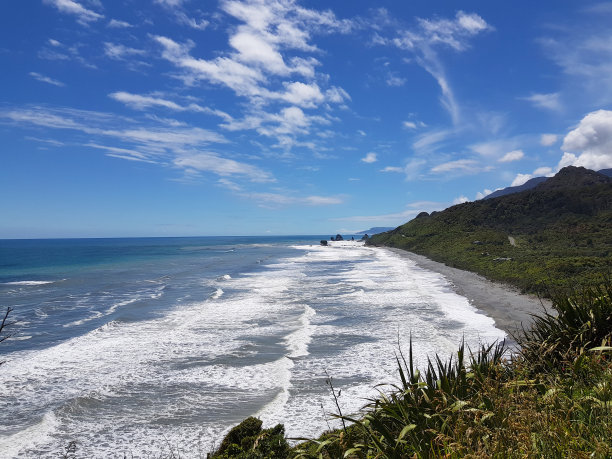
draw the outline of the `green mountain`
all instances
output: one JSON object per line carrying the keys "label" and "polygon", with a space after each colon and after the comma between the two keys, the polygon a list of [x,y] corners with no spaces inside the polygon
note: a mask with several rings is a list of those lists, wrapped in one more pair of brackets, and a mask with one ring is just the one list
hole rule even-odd
{"label": "green mountain", "polygon": [[574,287],[580,284],[600,283],[604,275],[612,274],[612,179],[606,175],[579,167],[566,167],[551,178],[528,190],[500,197],[457,205],[440,212],[422,213],[413,220],[391,231],[372,236],[370,244],[402,248],[459,268],[477,272],[491,279],[510,283],[528,291],[541,291],[545,288]]}

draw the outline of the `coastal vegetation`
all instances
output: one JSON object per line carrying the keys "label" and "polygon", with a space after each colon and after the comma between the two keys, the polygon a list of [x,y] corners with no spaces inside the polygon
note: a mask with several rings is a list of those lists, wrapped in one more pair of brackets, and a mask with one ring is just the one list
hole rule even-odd
{"label": "coastal vegetation", "polygon": [[514,285],[524,291],[541,293],[547,296],[560,289],[570,290],[576,286],[598,285],[602,280],[602,275],[609,275],[612,271],[612,179],[602,174],[579,167],[567,167],[551,178],[532,189],[496,198],[455,205],[441,212],[425,213],[391,231],[372,236],[368,243],[405,249],[451,266],[479,273],[490,279]]}

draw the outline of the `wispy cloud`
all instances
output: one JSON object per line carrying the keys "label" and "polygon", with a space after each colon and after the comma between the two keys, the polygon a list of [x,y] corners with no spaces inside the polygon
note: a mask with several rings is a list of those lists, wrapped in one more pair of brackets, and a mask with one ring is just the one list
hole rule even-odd
{"label": "wispy cloud", "polygon": [[173,14],[178,24],[184,25],[197,30],[204,30],[209,25],[209,21],[202,18],[197,19],[188,15],[183,6],[184,0],[155,0],[155,3],[160,5]]}
{"label": "wispy cloud", "polygon": [[[574,92],[581,102],[587,101],[599,107],[612,101],[612,32],[609,26],[611,18],[609,4],[601,3],[583,11],[587,16],[585,21],[569,22],[565,26],[553,28],[547,35],[538,40],[546,56],[556,64],[567,78],[563,83],[565,92]],[[588,28],[584,26],[586,21]]]}
{"label": "wispy cloud", "polygon": [[173,160],[173,164],[179,168],[185,170],[206,172],[215,174],[222,177],[236,176],[243,176],[254,182],[273,182],[274,180],[271,174],[263,170],[258,167],[231,159],[222,157],[216,153],[196,151],[191,152],[187,151],[182,153]]}
{"label": "wispy cloud", "polygon": [[233,192],[240,197],[254,201],[261,207],[274,208],[289,206],[321,206],[338,205],[345,202],[347,196],[325,196],[315,195],[299,196],[294,190],[285,190],[282,192],[270,192],[248,191],[234,181],[223,178],[218,181],[219,185]]}
{"label": "wispy cloud", "polygon": [[118,44],[109,42],[104,42],[104,54],[111,59],[120,60],[135,56],[143,56],[147,54],[145,50],[128,47],[122,44]]}
{"label": "wispy cloud", "polygon": [[497,161],[503,163],[517,161],[523,159],[525,155],[523,151],[521,150],[515,150],[507,153]]}
{"label": "wispy cloud", "polygon": [[62,13],[76,16],[78,22],[85,25],[91,22],[94,22],[105,17],[105,16],[85,7],[79,3],[73,0],[43,0],[43,3],[53,6]]}
{"label": "wispy cloud", "polygon": [[415,180],[420,174],[426,164],[425,160],[421,158],[412,158],[407,161],[405,165],[401,167],[397,166],[387,166],[382,169],[381,168],[381,172],[388,173],[400,173],[404,174],[407,181]]}
{"label": "wispy cloud", "polygon": [[75,61],[88,68],[95,69],[96,65],[83,57],[80,50],[82,45],[78,43],[68,46],[57,40],[53,39],[48,39],[46,44],[41,49],[38,53],[38,57],[42,59],[54,61]]}
{"label": "wispy cloud", "polygon": [[528,96],[519,98],[528,101],[532,103],[536,107],[542,109],[554,111],[559,111],[563,109],[560,99],[560,93],[535,93]]}
{"label": "wispy cloud", "polygon": [[33,78],[41,82],[42,82],[56,86],[61,87],[65,86],[65,84],[60,81],[54,79],[36,72],[30,72],[29,75]]}
{"label": "wispy cloud", "polygon": [[478,161],[471,159],[460,159],[440,164],[432,168],[431,171],[433,173],[441,173],[458,171],[467,172],[471,172],[475,173],[480,170]]}
{"label": "wispy cloud", "polygon": [[145,95],[134,94],[122,91],[109,94],[109,97],[134,109],[141,110],[145,110],[154,107],[162,107],[170,110],[179,112],[186,111],[205,113],[217,116],[228,122],[232,122],[232,117],[228,114],[222,111],[213,109],[194,103],[190,103],[182,105],[170,100],[160,97]]}
{"label": "wispy cloud", "polygon": [[125,21],[114,19],[112,19],[108,22],[107,27],[112,28],[116,28],[120,29],[125,28],[130,28],[134,27],[133,25]]}
{"label": "wispy cloud", "polygon": [[390,39],[386,39],[379,36],[378,43],[385,44],[391,44],[412,54],[416,62],[428,72],[437,82],[441,91],[440,101],[451,117],[453,122],[456,126],[460,120],[460,109],[453,92],[444,67],[437,51],[438,47],[449,48],[459,52],[466,50],[469,46],[469,40],[473,37],[492,28],[483,18],[476,14],[458,11],[454,19],[418,19],[417,27],[401,31],[397,37]]}

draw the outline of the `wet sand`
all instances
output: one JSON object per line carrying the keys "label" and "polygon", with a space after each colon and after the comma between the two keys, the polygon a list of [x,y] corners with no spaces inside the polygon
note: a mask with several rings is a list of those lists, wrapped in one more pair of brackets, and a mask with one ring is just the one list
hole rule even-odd
{"label": "wet sand", "polygon": [[536,296],[521,294],[519,290],[511,286],[491,281],[475,273],[454,268],[427,258],[401,249],[391,248],[386,248],[414,262],[422,268],[442,274],[451,284],[454,291],[468,299],[472,305],[484,314],[494,319],[497,327],[503,330],[511,336],[523,326],[527,329],[532,320],[531,314],[544,312],[544,307],[549,308],[551,303],[547,300],[542,300]]}

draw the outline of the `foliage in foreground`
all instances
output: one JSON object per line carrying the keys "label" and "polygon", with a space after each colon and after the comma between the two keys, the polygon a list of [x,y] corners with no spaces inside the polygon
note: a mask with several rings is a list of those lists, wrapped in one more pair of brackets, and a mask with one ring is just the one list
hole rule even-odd
{"label": "foliage in foreground", "polygon": [[[436,355],[422,372],[414,367],[411,344],[407,357],[401,353],[396,357],[399,374],[398,384],[380,389],[380,396],[367,404],[360,417],[338,416],[353,423],[345,429],[328,432],[317,439],[303,443],[286,452],[286,457],[315,458],[498,457],[612,457],[612,283],[599,288],[590,288],[570,298],[560,297],[554,299],[553,306],[557,313],[537,317],[532,328],[515,337],[523,346],[517,354],[509,356],[503,343],[482,347],[473,353],[462,344],[456,355],[445,361]],[[234,456],[227,450],[222,457],[283,457],[279,456],[258,456],[252,445]]]}
{"label": "foliage in foreground", "polygon": [[270,429],[262,429],[262,421],[253,417],[249,417],[238,425],[231,429],[229,433],[225,436],[218,450],[208,457],[221,459],[232,458],[242,459],[275,458],[285,458],[289,456],[290,452],[290,448],[284,436],[285,431],[284,426],[280,424]]}

